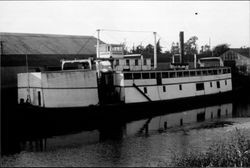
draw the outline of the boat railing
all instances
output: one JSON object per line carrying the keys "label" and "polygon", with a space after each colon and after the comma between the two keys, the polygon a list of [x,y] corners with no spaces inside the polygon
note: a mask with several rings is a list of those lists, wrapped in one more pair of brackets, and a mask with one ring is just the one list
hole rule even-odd
{"label": "boat railing", "polygon": [[162,78],[168,78],[187,77],[204,76],[215,75],[226,74],[231,73],[231,69],[228,67],[225,67],[221,68],[208,68],[184,70],[178,70],[160,71],[154,71],[136,72],[131,72],[127,71],[121,72],[124,73],[124,79],[156,79],[156,75]]}

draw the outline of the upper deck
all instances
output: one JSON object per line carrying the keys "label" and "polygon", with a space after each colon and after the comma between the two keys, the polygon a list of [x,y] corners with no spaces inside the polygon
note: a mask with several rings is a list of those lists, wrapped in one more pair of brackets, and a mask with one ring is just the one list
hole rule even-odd
{"label": "upper deck", "polygon": [[231,73],[231,69],[228,67],[216,67],[211,68],[201,68],[197,69],[179,70],[157,70],[139,71],[127,71],[115,72],[118,73],[123,73],[124,75],[124,79],[155,79],[156,77],[156,75],[161,78],[169,78],[188,77],[202,76],[215,75],[226,74]]}

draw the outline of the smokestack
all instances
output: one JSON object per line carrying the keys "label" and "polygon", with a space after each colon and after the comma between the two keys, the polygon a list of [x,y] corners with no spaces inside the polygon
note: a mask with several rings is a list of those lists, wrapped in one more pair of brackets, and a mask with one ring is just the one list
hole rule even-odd
{"label": "smokestack", "polygon": [[182,30],[179,35],[180,43],[180,62],[183,63],[185,62],[183,60],[184,56],[184,33]]}

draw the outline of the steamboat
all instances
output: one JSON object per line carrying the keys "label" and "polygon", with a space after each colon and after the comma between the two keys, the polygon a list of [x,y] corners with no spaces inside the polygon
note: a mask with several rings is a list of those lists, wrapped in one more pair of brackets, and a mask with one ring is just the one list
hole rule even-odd
{"label": "steamboat", "polygon": [[[218,58],[211,58],[201,59],[197,61],[195,56],[194,68],[189,68],[188,63],[178,62],[180,63],[171,62],[171,69],[165,70],[157,69],[156,38],[156,33],[154,32],[155,41],[153,66],[150,58],[145,58],[140,54],[135,54],[125,55],[123,45],[117,44],[100,44],[99,37],[100,30],[98,30],[97,49],[97,55],[96,59],[70,60],[61,60],[61,71],[49,71],[22,73],[18,74],[18,103],[23,107],[26,105],[33,110],[42,111],[49,111],[52,113],[56,111],[71,111],[76,110],[84,113],[84,109],[92,109],[109,108],[109,110],[114,108],[121,109],[129,107],[147,107],[153,104],[154,109],[168,102],[175,102],[179,101],[182,105],[190,105],[189,100],[195,99],[200,101],[210,97],[225,95],[232,91],[231,71],[229,67],[224,67],[222,61]],[[184,33],[180,31],[180,60],[184,55],[184,44],[183,46]],[[77,64],[77,69],[65,70],[66,64]],[[164,105],[165,110],[171,106]],[[217,65],[213,63],[217,61]],[[214,98],[209,99],[214,101]],[[175,105],[175,108],[180,107]]]}

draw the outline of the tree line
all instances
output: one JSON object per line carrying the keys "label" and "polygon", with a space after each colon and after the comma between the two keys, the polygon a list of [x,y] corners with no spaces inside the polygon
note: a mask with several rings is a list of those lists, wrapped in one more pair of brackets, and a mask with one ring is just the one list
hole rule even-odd
{"label": "tree line", "polygon": [[[185,42],[184,43],[184,55],[188,56],[192,56],[195,54],[199,57],[210,57],[212,56],[217,57],[229,50],[229,44],[220,44],[211,49],[211,46],[207,44],[201,46],[199,52],[198,51],[198,44],[197,46],[198,37],[196,36],[192,36]],[[166,61],[170,59],[172,55],[179,54],[180,50],[180,47],[178,42],[172,42],[171,49],[163,52],[162,49],[163,48],[160,43],[160,39],[156,42],[156,46],[158,61],[163,60],[161,61]],[[154,51],[154,47],[152,44],[148,44],[145,46],[141,45],[134,46],[129,51],[126,47],[124,51],[126,55],[127,54],[141,54],[146,57],[153,58]]]}

